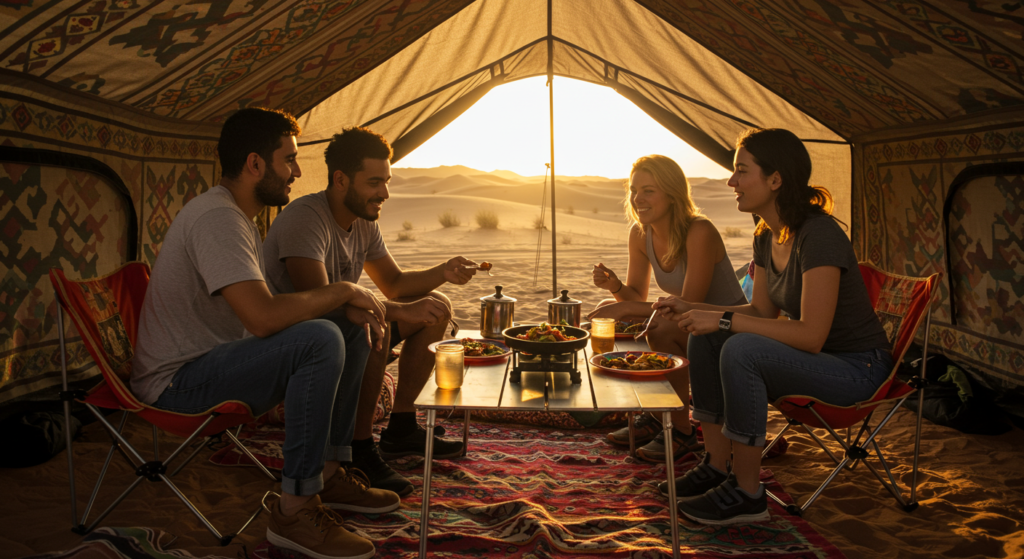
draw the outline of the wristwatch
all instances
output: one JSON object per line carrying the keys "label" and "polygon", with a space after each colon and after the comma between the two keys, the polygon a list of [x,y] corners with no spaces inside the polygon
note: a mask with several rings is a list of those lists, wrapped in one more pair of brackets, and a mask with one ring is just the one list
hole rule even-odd
{"label": "wristwatch", "polygon": [[719,321],[719,330],[722,331],[727,332],[731,331],[733,311],[725,311]]}

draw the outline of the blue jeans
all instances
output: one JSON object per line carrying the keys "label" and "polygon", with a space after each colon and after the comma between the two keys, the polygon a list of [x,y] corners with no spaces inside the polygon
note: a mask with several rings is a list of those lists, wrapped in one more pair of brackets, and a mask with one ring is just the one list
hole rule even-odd
{"label": "blue jeans", "polygon": [[834,405],[845,406],[870,398],[889,375],[894,364],[889,350],[879,349],[856,353],[809,353],[757,334],[716,332],[711,334],[689,337],[690,380],[693,399],[693,417],[700,421],[724,426],[722,432],[729,439],[751,446],[765,446],[767,405],[783,396],[798,395],[808,396]]}
{"label": "blue jeans", "polygon": [[286,422],[283,454],[282,491],[295,495],[313,495],[323,489],[322,469],[326,460],[350,461],[355,412],[363,373],[370,350],[364,330],[341,319],[301,322],[266,338],[250,337],[221,345],[179,369],[169,385],[154,403],[154,407],[179,413],[199,413],[228,400],[237,400],[248,404],[254,416],[262,415],[284,400]]}

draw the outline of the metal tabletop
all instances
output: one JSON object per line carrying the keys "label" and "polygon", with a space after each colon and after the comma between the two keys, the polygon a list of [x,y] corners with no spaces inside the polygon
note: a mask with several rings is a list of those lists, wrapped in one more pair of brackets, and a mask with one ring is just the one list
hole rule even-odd
{"label": "metal tabletop", "polygon": [[[631,377],[606,373],[595,368],[587,362],[591,355],[589,347],[578,351],[578,368],[581,373],[582,383],[575,385],[570,382],[569,373],[557,372],[523,371],[521,383],[509,382],[510,361],[488,365],[466,367],[463,384],[460,389],[446,390],[438,388],[432,375],[416,400],[415,406],[422,409],[447,410],[497,409],[523,411],[604,411],[663,412],[683,409],[683,404],[665,377]],[[646,343],[625,339],[615,341],[615,351],[650,351]],[[462,330],[459,337],[481,338],[478,330]]]}

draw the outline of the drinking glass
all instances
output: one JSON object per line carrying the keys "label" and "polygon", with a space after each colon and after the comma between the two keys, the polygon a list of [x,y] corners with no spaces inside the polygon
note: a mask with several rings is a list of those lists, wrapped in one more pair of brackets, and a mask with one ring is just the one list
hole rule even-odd
{"label": "drinking glass", "polygon": [[448,390],[460,388],[463,384],[464,372],[464,346],[460,343],[452,343],[448,344],[441,344],[436,347],[435,370],[435,382],[439,388]]}
{"label": "drinking glass", "polygon": [[615,336],[615,319],[611,318],[594,318],[591,322],[591,347],[594,354],[600,354],[610,352],[614,350]]}

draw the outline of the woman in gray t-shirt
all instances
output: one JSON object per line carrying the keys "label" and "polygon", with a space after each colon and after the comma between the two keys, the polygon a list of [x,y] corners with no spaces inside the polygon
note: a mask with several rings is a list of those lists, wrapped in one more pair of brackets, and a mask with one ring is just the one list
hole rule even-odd
{"label": "woman in gray t-shirt", "polygon": [[[690,333],[689,350],[694,417],[701,421],[707,453],[699,465],[675,481],[681,513],[696,521],[714,525],[752,522],[768,519],[766,495],[759,481],[761,452],[765,442],[767,404],[785,395],[802,394],[843,407],[871,397],[893,369],[889,342],[872,308],[851,244],[831,214],[832,198],[826,189],[810,186],[811,160],[802,142],[790,131],[751,129],[739,136],[734,162],[734,172],[728,184],[735,190],[738,210],[758,215],[762,219],[754,234],[755,269],[752,303],[732,307],[689,303],[683,298],[668,298],[655,304],[662,314]],[[778,320],[780,312],[790,320]]]}
{"label": "woman in gray t-shirt", "polygon": [[[647,318],[653,310],[647,299],[652,270],[659,287],[668,293],[692,300],[718,305],[738,305],[746,302],[719,232],[700,212],[692,200],[690,186],[682,170],[676,162],[665,156],[651,155],[639,158],[631,170],[624,210],[632,222],[629,233],[627,281],[623,281],[601,263],[594,266],[593,277],[596,286],[608,290],[614,298],[603,300],[589,317],[628,318]],[[636,421],[636,432],[641,442],[650,441],[636,451],[638,458],[657,463],[664,463],[666,453],[660,426],[651,414],[640,414]],[[688,333],[679,329],[675,322],[664,319],[657,322],[647,338],[651,350],[686,356]],[[673,451],[676,457],[699,448],[695,430],[690,426],[689,409],[673,413]],[[689,403],[689,374],[685,369],[667,376],[683,403]],[[629,445],[628,427],[609,434],[608,440],[616,444]]]}

